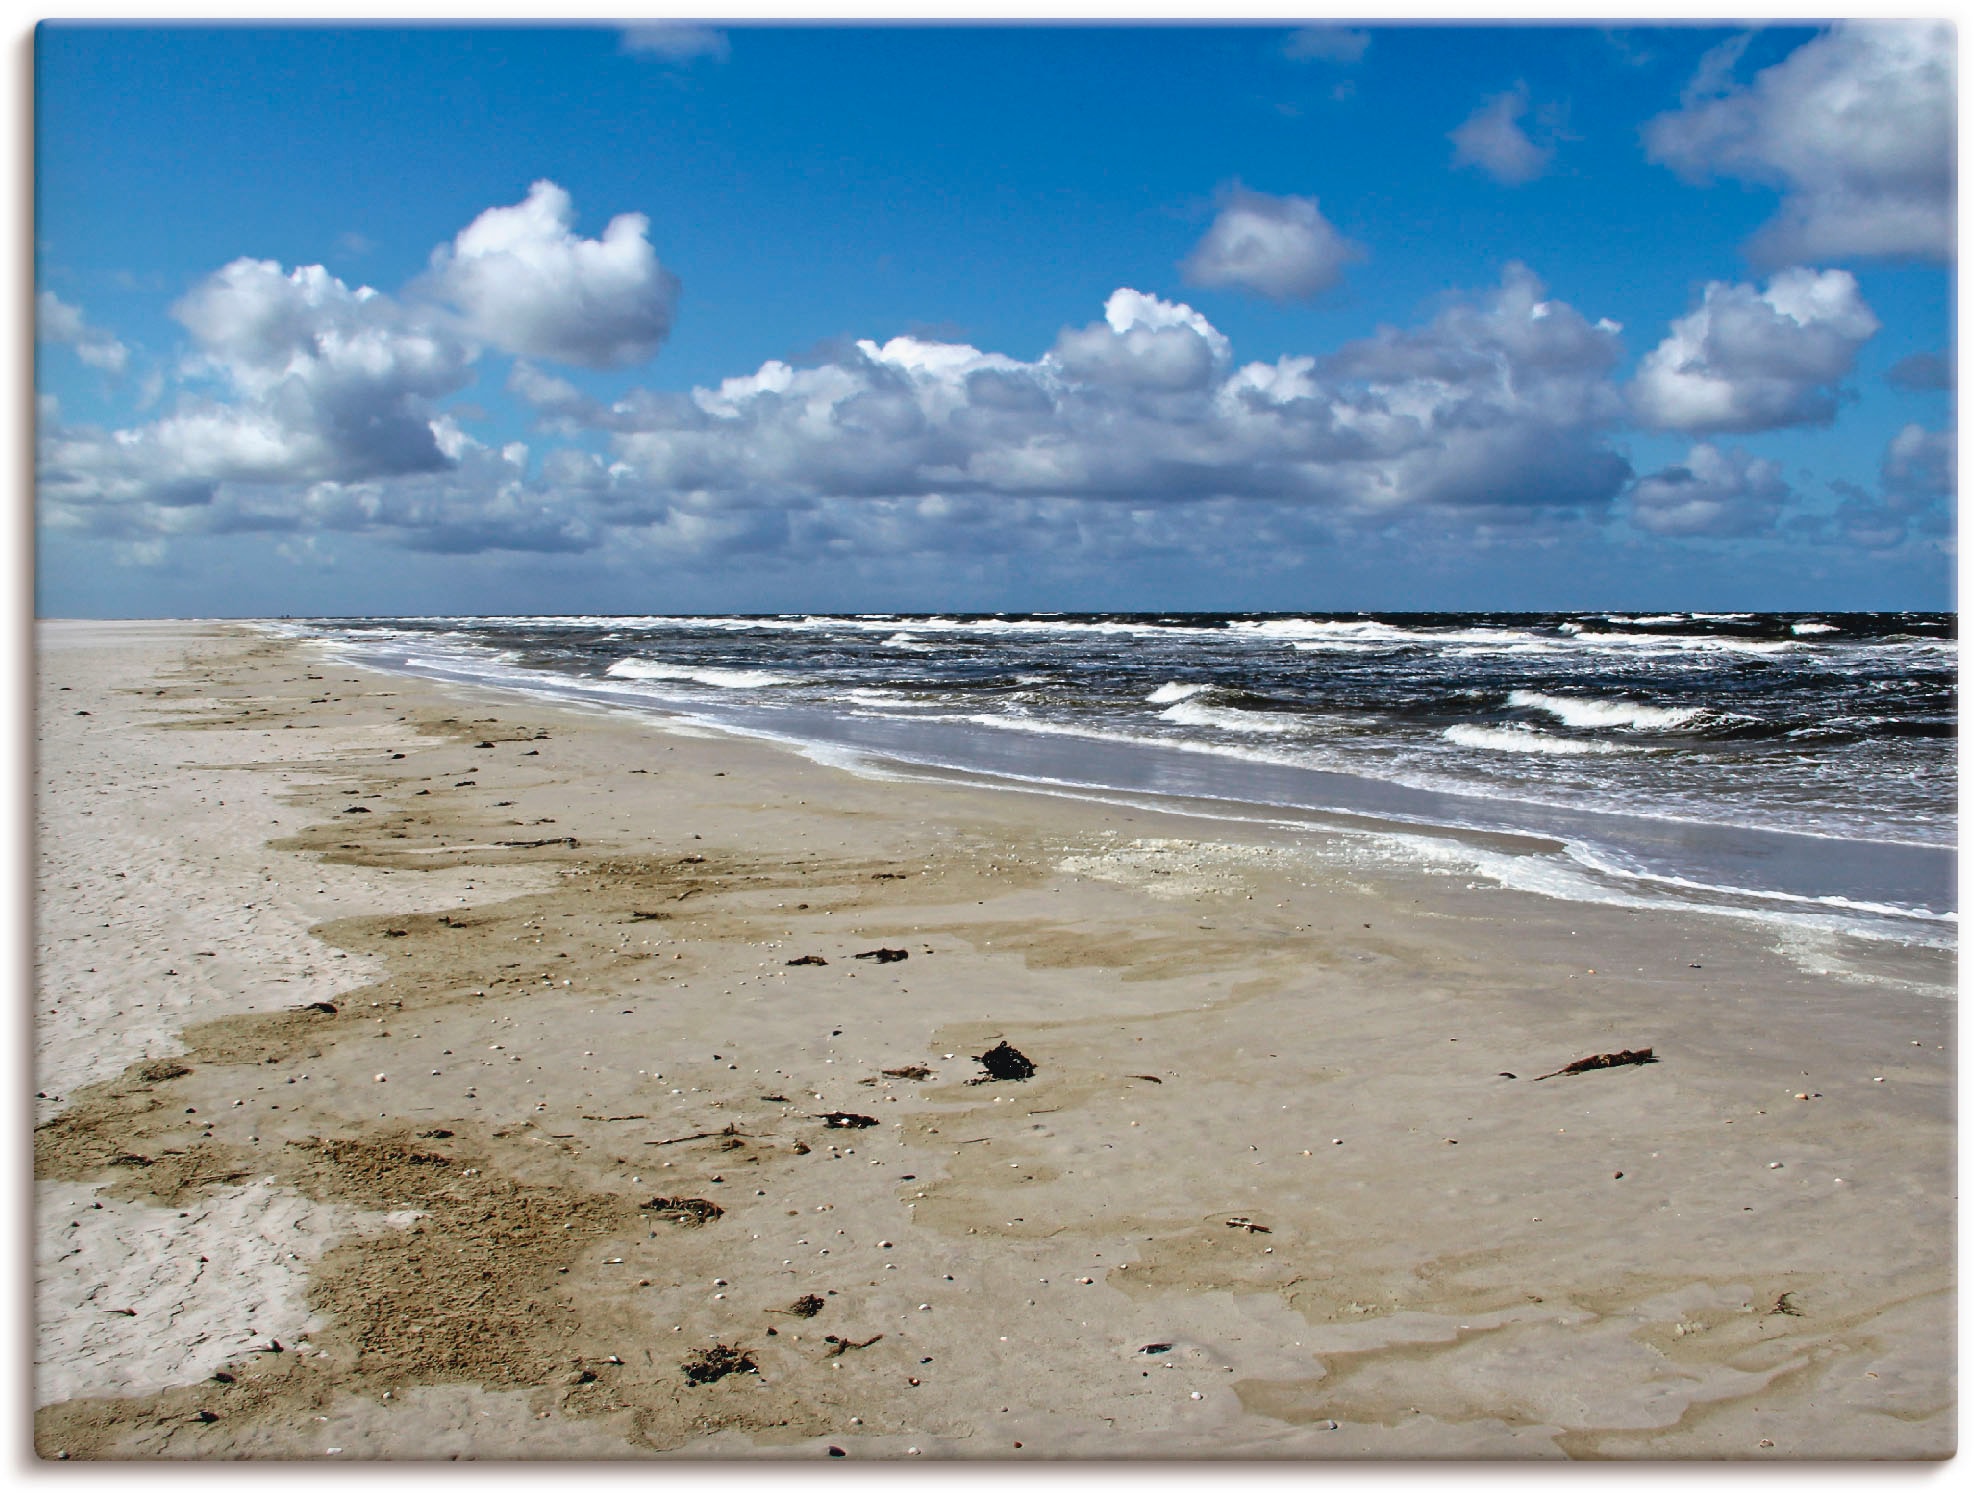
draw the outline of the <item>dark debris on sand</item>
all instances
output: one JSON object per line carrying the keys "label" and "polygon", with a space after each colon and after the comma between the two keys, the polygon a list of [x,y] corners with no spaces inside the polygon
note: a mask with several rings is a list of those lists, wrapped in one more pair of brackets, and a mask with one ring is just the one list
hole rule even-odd
{"label": "dark debris on sand", "polygon": [[1036,1065],[1025,1055],[1006,1041],[1000,1041],[996,1046],[982,1054],[977,1060],[986,1068],[986,1075],[969,1081],[973,1084],[996,1080],[1022,1081],[1031,1078],[1036,1073]]}
{"label": "dark debris on sand", "polygon": [[689,1382],[697,1384],[709,1384],[735,1373],[758,1373],[756,1363],[748,1352],[725,1344],[718,1343],[712,1347],[697,1351],[682,1364],[682,1369]]}
{"label": "dark debris on sand", "polygon": [[670,1222],[696,1227],[720,1218],[724,1212],[722,1207],[704,1199],[685,1197],[674,1198],[656,1197],[640,1205],[641,1211],[651,1212]]}
{"label": "dark debris on sand", "polygon": [[1557,1076],[1570,1075],[1616,1067],[1650,1064],[1658,1061],[1649,1047],[1639,1050],[1624,1050],[1612,1053],[1595,1055],[1573,1062],[1551,1073],[1541,1075],[1533,1081],[1538,1081]]}

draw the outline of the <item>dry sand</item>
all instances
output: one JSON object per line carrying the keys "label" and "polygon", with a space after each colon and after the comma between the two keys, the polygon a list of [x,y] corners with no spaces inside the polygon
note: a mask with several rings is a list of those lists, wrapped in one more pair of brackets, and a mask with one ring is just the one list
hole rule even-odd
{"label": "dry sand", "polygon": [[[1833,940],[1816,946],[1726,918],[1574,905],[1415,868],[1344,837],[837,770],[767,745],[368,672],[241,627],[40,625],[36,1449],[69,1457],[906,1457],[1946,1457],[1954,1444],[1952,959]],[[1648,1047],[1657,1063],[1532,1081],[1586,1054]],[[1029,1081],[972,1082],[1000,1038],[1036,1061]],[[683,1367],[717,1346],[745,1353],[755,1369],[693,1384]]]}

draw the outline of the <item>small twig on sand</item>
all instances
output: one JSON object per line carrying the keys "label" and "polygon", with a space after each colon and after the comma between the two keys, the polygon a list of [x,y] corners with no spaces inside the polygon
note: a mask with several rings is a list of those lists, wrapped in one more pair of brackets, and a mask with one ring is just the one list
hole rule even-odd
{"label": "small twig on sand", "polygon": [[872,1345],[880,1340],[883,1334],[877,1333],[865,1340],[858,1342],[828,1334],[825,1340],[835,1345],[827,1357],[837,1357],[849,1350],[863,1349]]}
{"label": "small twig on sand", "polygon": [[704,1139],[738,1135],[743,1134],[733,1123],[718,1131],[697,1133],[663,1140],[642,1142],[654,1146],[664,1146]]}

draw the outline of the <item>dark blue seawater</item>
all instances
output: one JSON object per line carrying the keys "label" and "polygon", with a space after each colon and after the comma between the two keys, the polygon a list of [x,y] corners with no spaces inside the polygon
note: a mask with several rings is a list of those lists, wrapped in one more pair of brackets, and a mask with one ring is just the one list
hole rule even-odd
{"label": "dark blue seawater", "polygon": [[1399,614],[1389,613],[339,619],[296,626],[374,664],[442,677],[591,698],[891,761],[1081,788],[1334,813],[1408,825],[1500,831],[1556,841],[1596,895],[1622,888],[1699,898],[1723,893],[1752,910],[1841,917],[1857,930],[1941,942],[1951,939],[1955,818],[1956,620],[1948,614]]}

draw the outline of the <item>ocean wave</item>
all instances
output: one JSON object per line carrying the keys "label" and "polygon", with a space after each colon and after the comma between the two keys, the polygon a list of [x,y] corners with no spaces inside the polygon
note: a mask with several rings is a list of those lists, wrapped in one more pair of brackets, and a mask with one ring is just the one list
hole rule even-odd
{"label": "ocean wave", "polygon": [[1477,628],[1419,629],[1374,622],[1337,623],[1287,620],[1234,623],[1231,630],[1255,637],[1283,642],[1300,652],[1389,652],[1409,648],[1444,648],[1462,644],[1477,645],[1489,651],[1527,651],[1538,641],[1528,631],[1510,628]]}
{"label": "ocean wave", "polygon": [[1798,636],[1803,636],[1834,633],[1840,631],[1838,627],[1820,622],[1805,621],[1792,624],[1790,631]]}
{"label": "ocean wave", "polygon": [[1587,741],[1548,736],[1525,726],[1491,727],[1460,724],[1448,727],[1441,733],[1443,738],[1458,745],[1487,750],[1529,752],[1553,755],[1607,755],[1636,750],[1616,743]]}
{"label": "ocean wave", "polygon": [[1546,712],[1570,727],[1585,729],[1662,730],[1674,729],[1696,720],[1706,712],[1697,708],[1658,707],[1627,700],[1592,700],[1558,696],[1527,690],[1514,690],[1507,697],[1509,705]]}
{"label": "ocean wave", "polygon": [[1261,734],[1289,734],[1309,729],[1309,722],[1287,715],[1234,709],[1201,703],[1185,699],[1171,705],[1160,713],[1162,719],[1181,725],[1206,726],[1223,730]]}
{"label": "ocean wave", "polygon": [[1186,700],[1211,688],[1210,683],[1172,682],[1161,685],[1145,697],[1146,703],[1167,705]]}
{"label": "ocean wave", "polygon": [[1377,621],[1336,621],[1293,618],[1233,621],[1228,630],[1233,633],[1286,640],[1302,639],[1320,641],[1373,642],[1417,641],[1426,635],[1415,630]]}
{"label": "ocean wave", "polygon": [[1693,634],[1634,634],[1592,631],[1585,631],[1575,636],[1575,642],[1583,646],[1624,648],[1639,651],[1669,650],[1691,652],[1726,652],[1773,654],[1799,649],[1805,646],[1793,640],[1768,641]]}
{"label": "ocean wave", "polygon": [[1693,619],[1696,614],[1667,614],[1647,615],[1605,614],[1604,620],[1614,624],[1638,627],[1665,626],[1683,623]]}
{"label": "ocean wave", "polygon": [[608,677],[637,680],[682,680],[725,689],[755,689],[797,682],[795,676],[759,670],[710,668],[661,664],[638,658],[616,660],[605,672]]}

